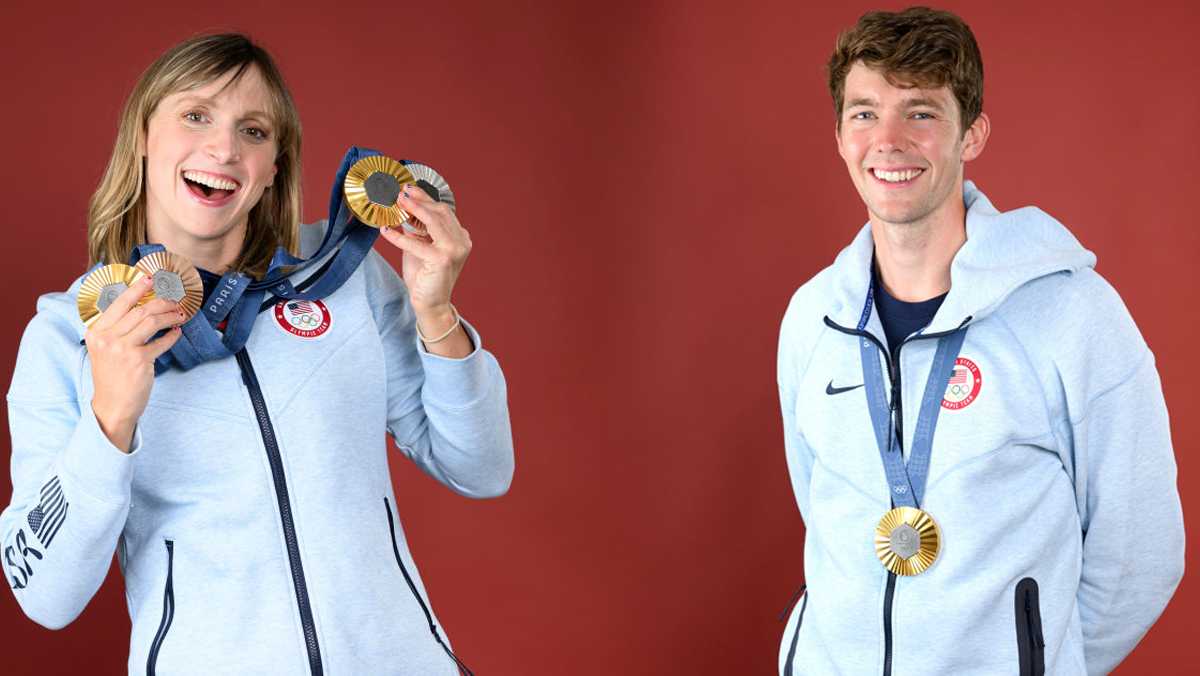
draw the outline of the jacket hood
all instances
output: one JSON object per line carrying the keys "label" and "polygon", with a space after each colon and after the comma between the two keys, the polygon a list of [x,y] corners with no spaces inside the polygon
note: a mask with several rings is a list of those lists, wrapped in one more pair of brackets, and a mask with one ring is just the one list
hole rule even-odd
{"label": "jacket hood", "polygon": [[[936,333],[956,328],[969,318],[976,321],[990,314],[1011,294],[1023,285],[1045,276],[1061,272],[1072,272],[1095,265],[1096,255],[1083,247],[1067,228],[1040,209],[1028,207],[1001,213],[971,181],[965,181],[963,191],[966,214],[966,240],[951,262],[951,289],[932,321],[922,333]],[[858,325],[871,282],[871,266],[874,247],[869,221],[849,246],[842,250],[831,267],[832,279],[828,318],[843,327],[852,328]]]}

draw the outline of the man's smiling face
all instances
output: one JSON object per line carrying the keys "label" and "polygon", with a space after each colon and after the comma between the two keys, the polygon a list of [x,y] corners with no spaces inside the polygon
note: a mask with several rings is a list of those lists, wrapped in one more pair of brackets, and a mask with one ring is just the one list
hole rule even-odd
{"label": "man's smiling face", "polygon": [[842,111],[837,132],[838,150],[873,220],[890,224],[920,224],[946,206],[951,199],[961,199],[962,164],[978,155],[986,138],[987,119],[982,114],[963,135],[959,107],[953,94],[946,85],[935,89],[896,86],[881,73],[860,62],[855,63],[846,75]]}

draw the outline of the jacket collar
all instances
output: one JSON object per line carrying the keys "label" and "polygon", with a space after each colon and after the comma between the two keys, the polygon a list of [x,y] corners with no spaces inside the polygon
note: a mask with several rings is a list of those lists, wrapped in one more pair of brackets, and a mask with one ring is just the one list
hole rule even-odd
{"label": "jacket collar", "polygon": [[[1014,291],[1030,281],[1051,274],[1095,266],[1095,255],[1083,248],[1062,224],[1036,208],[1028,207],[1008,212],[999,212],[973,182],[965,181],[963,190],[966,213],[966,240],[951,262],[951,289],[929,326],[921,332],[927,334],[953,330],[969,319],[976,321],[991,313]],[[829,296],[827,317],[839,326],[852,329],[858,326],[871,284],[871,270],[874,247],[869,221],[860,230],[852,242],[838,254],[832,267],[833,277]],[[875,310],[872,306],[866,329],[877,335],[883,335]]]}

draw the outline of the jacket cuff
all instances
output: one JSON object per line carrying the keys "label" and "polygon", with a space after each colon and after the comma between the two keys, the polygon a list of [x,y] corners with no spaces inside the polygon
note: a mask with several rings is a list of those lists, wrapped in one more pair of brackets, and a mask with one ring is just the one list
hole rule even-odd
{"label": "jacket cuff", "polygon": [[60,460],[62,469],[71,477],[72,484],[95,499],[106,503],[123,504],[130,502],[134,457],[141,445],[140,429],[135,427],[129,454],[125,453],[115,447],[101,429],[89,402],[85,402],[80,406],[81,417],[66,450]]}
{"label": "jacket cuff", "polygon": [[416,338],[418,351],[421,356],[425,377],[422,396],[427,400],[451,408],[466,408],[485,396],[489,389],[489,365],[488,354],[483,350],[481,338],[472,325],[460,317],[462,325],[473,345],[473,351],[464,358],[448,358],[429,352],[420,338]]}

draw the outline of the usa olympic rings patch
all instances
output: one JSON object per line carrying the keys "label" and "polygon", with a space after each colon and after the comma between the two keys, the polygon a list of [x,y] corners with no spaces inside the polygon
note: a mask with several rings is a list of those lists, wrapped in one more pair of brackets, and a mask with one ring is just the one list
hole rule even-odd
{"label": "usa olympic rings patch", "polygon": [[283,300],[275,305],[273,313],[277,324],[284,332],[303,339],[314,339],[318,338],[327,332],[331,325],[332,317],[328,307],[321,300]]}
{"label": "usa olympic rings patch", "polygon": [[950,410],[960,410],[971,404],[978,396],[982,387],[982,373],[978,366],[970,359],[960,356],[956,361],[941,404],[943,408]]}

